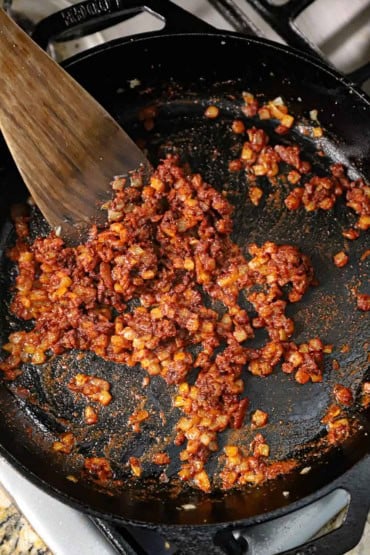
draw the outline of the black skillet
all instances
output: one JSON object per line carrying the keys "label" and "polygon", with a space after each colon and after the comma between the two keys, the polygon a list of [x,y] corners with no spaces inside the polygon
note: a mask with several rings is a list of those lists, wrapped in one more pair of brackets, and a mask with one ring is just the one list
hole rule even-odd
{"label": "black skillet", "polygon": [[[234,239],[241,245],[269,240],[296,244],[312,258],[320,285],[292,308],[298,342],[316,335],[335,346],[335,354],[328,358],[324,383],[301,386],[279,371],[265,380],[247,375],[245,381],[251,409],[262,408],[270,414],[271,423],[264,432],[275,456],[287,457],[324,433],[320,420],[332,399],[331,390],[337,381],[351,388],[358,402],[362,383],[370,379],[365,343],[369,339],[367,314],[356,310],[351,286],[366,292],[368,262],[358,262],[366,247],[366,234],[349,245],[350,263],[343,269],[334,268],[331,256],[343,248],[342,229],[350,226],[355,217],[341,204],[331,213],[288,212],[278,203],[252,207],[247,199],[244,176],[228,173],[228,162],[241,146],[228,130],[233,119],[241,116],[241,91],[258,93],[269,100],[281,95],[303,122],[311,109],[317,109],[327,137],[324,146],[329,155],[315,166],[320,173],[334,160],[343,161],[350,169],[350,176],[370,178],[370,102],[367,96],[318,59],[269,41],[216,30],[169,2],[149,0],[144,5],[136,0],[94,1],[78,4],[46,19],[36,30],[35,37],[44,47],[53,37],[66,38],[74,34],[91,32],[146,10],[165,20],[165,28],[160,32],[115,40],[67,60],[63,66],[110,111],[133,137],[144,140],[153,164],[166,152],[176,152],[217,188],[228,187],[235,207]],[[153,411],[167,410],[167,427],[154,417],[138,436],[129,433],[126,420],[138,402],[134,394],[141,395],[142,370],[116,367],[90,356],[79,363],[73,353],[40,367],[25,366],[23,374],[16,382],[0,386],[0,450],[26,477],[53,495],[87,513],[109,521],[154,527],[190,553],[220,552],[220,542],[226,551],[236,553],[240,549],[230,532],[285,515],[340,487],[350,491],[351,500],[345,524],[333,533],[300,548],[299,553],[344,553],[359,541],[369,507],[369,416],[357,402],[350,412],[362,426],[343,446],[324,453],[319,450],[301,465],[312,467],[308,474],[295,473],[256,489],[207,495],[186,488],[154,487],[149,477],[110,496],[83,480],[73,483],[65,477],[78,472],[83,456],[105,455],[109,436],[109,454],[118,473],[129,455],[139,455],[153,447],[152,434],[170,432],[176,415],[170,408],[170,400],[161,381],[153,379],[146,395]],[[13,271],[3,252],[14,239],[8,208],[27,194],[4,146],[1,150],[1,268],[2,300],[1,341],[18,323],[7,312],[9,277]],[[86,430],[80,420],[82,405],[76,404],[64,385],[77,370],[105,377],[111,382],[115,401],[103,412],[95,429]],[[78,455],[57,457],[49,448],[59,432],[64,431],[67,420],[78,438]],[[155,103],[158,109],[153,132],[145,131],[137,116],[141,108]],[[299,132],[293,132],[293,141],[300,143],[308,160],[316,147]],[[204,119],[204,108],[214,102],[222,109],[216,121]],[[339,372],[330,371],[333,357],[341,363]],[[251,437],[247,425],[241,432],[247,442]],[[348,354],[338,351],[343,344],[351,345]],[[32,392],[32,402],[24,394],[25,388]],[[147,467],[147,474],[153,478],[155,469]],[[268,193],[269,183],[261,183]],[[175,463],[168,472],[176,473]],[[183,506],[196,506],[186,511]]]}

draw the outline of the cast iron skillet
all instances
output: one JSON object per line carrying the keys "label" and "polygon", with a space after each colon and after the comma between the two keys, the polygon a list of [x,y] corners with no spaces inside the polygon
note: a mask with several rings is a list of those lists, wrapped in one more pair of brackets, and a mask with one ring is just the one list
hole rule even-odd
{"label": "cast iron skillet", "polygon": [[[332,399],[330,390],[337,381],[351,388],[358,401],[363,381],[370,380],[365,344],[368,339],[367,314],[355,309],[354,298],[346,284],[365,292],[367,262],[357,263],[366,246],[366,234],[350,244],[351,263],[341,270],[333,267],[332,256],[344,247],[340,231],[355,220],[344,206],[338,206],[333,213],[288,213],[278,204],[252,207],[247,200],[244,177],[230,174],[227,168],[234,149],[241,147],[228,131],[233,118],[240,117],[241,91],[249,90],[270,99],[283,95],[293,113],[305,117],[311,109],[318,109],[321,125],[327,130],[325,148],[331,154],[316,167],[319,173],[333,160],[346,163],[352,177],[361,175],[370,180],[370,99],[318,59],[268,41],[215,30],[167,1],[118,1],[112,2],[88,1],[63,11],[40,24],[34,36],[44,46],[55,36],[66,38],[69,33],[92,31],[144,10],[158,14],[167,24],[162,32],[115,40],[66,61],[65,68],[110,111],[134,138],[145,139],[150,159],[155,164],[165,152],[176,152],[213,185],[234,191],[235,217],[234,239],[240,244],[269,241],[294,243],[311,256],[320,285],[293,307],[297,342],[318,335],[336,346],[335,358],[341,363],[339,372],[330,371],[332,360],[328,360],[324,383],[301,386],[279,371],[265,380],[246,375],[246,392],[251,401],[250,410],[261,407],[270,414],[271,424],[264,432],[275,456],[290,456],[324,433],[320,420]],[[207,495],[188,489],[155,488],[148,479],[127,487],[117,495],[108,495],[83,480],[75,484],[65,478],[69,474],[76,474],[84,456],[109,454],[118,469],[128,456],[152,449],[151,432],[164,433],[159,419],[153,418],[140,435],[129,434],[127,418],[137,404],[133,394],[141,394],[142,370],[113,366],[91,356],[80,362],[71,354],[40,367],[27,366],[17,382],[0,385],[0,450],[26,477],[53,495],[91,515],[121,523],[155,526],[168,538],[186,540],[188,553],[220,552],[213,541],[234,554],[240,548],[231,537],[231,530],[282,516],[341,486],[352,494],[346,524],[328,536],[300,547],[300,553],[343,553],[358,543],[369,507],[369,415],[356,403],[351,413],[361,423],[360,429],[340,448],[325,452],[317,451],[309,461],[312,470],[307,474],[294,473],[257,489]],[[4,146],[1,150],[1,262],[2,297],[1,341],[18,324],[7,311],[9,276],[13,271],[3,252],[14,239],[8,211],[12,203],[26,198],[26,192]],[[112,390],[115,399],[94,429],[86,430],[73,413],[80,410],[64,385],[77,370],[95,373],[113,383]],[[147,393],[149,406],[155,411],[166,410],[168,417],[164,432],[170,432],[176,416],[170,406],[170,399],[161,381],[153,379]],[[58,457],[49,447],[71,418],[78,441],[79,455]],[[158,110],[154,131],[146,132],[137,117],[140,108],[156,103]],[[222,109],[217,122],[204,119],[204,108],[214,102]],[[315,147],[298,132],[293,139],[301,144],[309,160]],[[33,403],[22,397],[23,387],[33,392]],[[342,344],[351,344],[350,353],[339,353]],[[247,426],[242,432],[247,443],[251,437]],[[182,505],[195,505],[194,510],[184,510]],[[46,229],[42,221],[35,231]],[[153,477],[155,469],[148,468],[147,473]],[[168,472],[176,473],[175,462]],[[289,490],[289,500],[281,493]],[[305,330],[309,321],[309,337]]]}

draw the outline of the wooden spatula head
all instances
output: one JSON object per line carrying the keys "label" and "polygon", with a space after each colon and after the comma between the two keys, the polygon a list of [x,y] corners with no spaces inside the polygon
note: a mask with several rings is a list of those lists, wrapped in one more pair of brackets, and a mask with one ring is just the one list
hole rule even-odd
{"label": "wooden spatula head", "polygon": [[138,170],[149,173],[151,167],[143,153],[105,109],[60,66],[55,62],[25,33],[10,19],[4,11],[0,9],[0,128],[25,183],[37,205],[51,226],[70,242],[77,242],[92,223],[101,223],[106,217],[100,206],[111,197],[110,182],[115,175],[128,175]]}

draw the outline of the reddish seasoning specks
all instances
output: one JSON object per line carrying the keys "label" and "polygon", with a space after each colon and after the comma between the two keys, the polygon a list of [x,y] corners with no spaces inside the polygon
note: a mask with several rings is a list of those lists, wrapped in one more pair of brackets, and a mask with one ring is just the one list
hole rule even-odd
{"label": "reddish seasoning specks", "polygon": [[145,409],[138,409],[134,411],[134,412],[129,418],[129,423],[132,427],[135,432],[140,432],[141,430],[141,423],[148,419],[149,417],[149,412]]}
{"label": "reddish seasoning specks", "polygon": [[242,485],[249,484],[258,485],[262,483],[267,479],[271,479],[281,474],[287,473],[297,466],[297,462],[292,460],[277,462],[269,462],[268,457],[270,452],[269,447],[261,434],[257,434],[249,446],[245,448],[233,445],[229,445],[224,448],[225,458],[225,463],[220,475],[224,489],[229,489],[236,485]]}
{"label": "reddish seasoning specks", "polygon": [[[226,429],[238,429],[248,422],[248,391],[244,391],[243,372],[248,371],[261,378],[268,376],[279,365],[300,384],[322,381],[323,358],[328,349],[318,337],[298,345],[293,340],[294,322],[286,313],[287,306],[302,299],[309,288],[316,285],[313,268],[308,257],[294,246],[270,241],[260,245],[250,243],[246,256],[231,239],[233,208],[226,198],[203,180],[199,174],[188,174],[175,156],[167,156],[145,183],[138,176],[131,186],[119,177],[113,181],[114,198],[107,206],[108,223],[104,229],[92,226],[88,242],[69,248],[54,234],[31,242],[27,234],[27,222],[21,214],[17,224],[21,234],[10,255],[18,266],[12,310],[18,317],[36,322],[33,330],[12,333],[6,346],[9,356],[0,366],[6,376],[13,377],[22,362],[43,363],[49,350],[57,355],[71,349],[90,351],[112,362],[133,366],[139,363],[149,376],[158,376],[175,389],[173,403],[182,413],[175,427],[175,444],[181,447],[179,478],[205,491],[210,491],[217,484],[218,476],[208,476],[206,466],[209,457],[219,449],[218,435]],[[224,488],[247,483],[258,484],[294,467],[295,462],[269,462],[269,445],[257,435],[250,451],[238,453],[242,459],[228,461],[221,478]],[[248,139],[244,146],[244,165],[255,163],[267,177],[275,175],[279,153],[268,144],[268,136],[262,131],[255,128],[247,130]],[[70,390],[102,405],[114,404],[109,383],[102,378],[79,373],[67,384]],[[93,457],[85,460],[85,471],[93,479],[105,483],[113,477],[108,459]],[[266,328],[269,340],[257,350],[247,344],[258,328]],[[129,421],[138,432],[148,414],[141,406]],[[142,461],[130,456],[127,464],[136,478],[142,475]],[[242,290],[254,309],[256,315],[252,319],[238,301]],[[224,307],[222,314],[206,305],[203,294]],[[304,167],[295,151],[287,154],[303,173]],[[196,366],[200,370],[193,384],[187,382],[189,371]],[[89,410],[85,420],[93,425],[95,417]],[[199,353],[196,357],[187,348],[197,344]],[[132,298],[139,301],[134,308],[127,309]],[[266,412],[262,420],[268,425]]]}
{"label": "reddish seasoning specks", "polygon": [[84,419],[86,423],[86,424],[91,425],[96,424],[98,421],[98,415],[96,411],[92,406],[89,405],[85,407],[84,414]]}
{"label": "reddish seasoning specks", "polygon": [[346,406],[350,406],[353,402],[353,396],[352,392],[349,388],[344,386],[340,384],[335,384],[334,388],[333,389],[333,393],[337,402],[341,404]]}
{"label": "reddish seasoning specks", "polygon": [[204,113],[205,117],[209,119],[214,119],[218,117],[219,113],[220,112],[218,107],[214,105],[212,105],[207,107]]}
{"label": "reddish seasoning specks", "polygon": [[152,460],[154,464],[159,465],[166,465],[170,463],[172,461],[171,460],[168,454],[166,453],[161,452],[159,453],[154,454]]}
{"label": "reddish seasoning specks", "polygon": [[52,446],[53,450],[59,452],[65,453],[66,454],[70,454],[72,451],[74,447],[75,443],[75,438],[73,434],[69,432],[62,433],[59,440],[54,442]]}
{"label": "reddish seasoning specks", "polygon": [[245,125],[243,121],[241,120],[235,120],[232,122],[232,126],[231,126],[233,133],[238,134],[243,134],[245,131]]}
{"label": "reddish seasoning specks", "polygon": [[88,458],[85,458],[84,465],[84,469],[85,473],[90,479],[99,484],[104,485],[113,478],[113,473],[111,468],[110,463],[106,458],[100,457],[92,457]]}
{"label": "reddish seasoning specks", "polygon": [[81,393],[92,400],[105,406],[111,402],[112,397],[110,393],[109,394],[110,385],[107,381],[100,378],[79,373],[72,379],[68,385],[69,389],[74,392]]}
{"label": "reddish seasoning specks", "polygon": [[252,186],[249,190],[249,197],[253,205],[258,206],[263,195],[263,191],[260,187]]}
{"label": "reddish seasoning specks", "polygon": [[[296,210],[302,207],[309,212],[320,210],[332,210],[339,197],[344,197],[347,205],[358,215],[358,219],[354,227],[342,232],[343,236],[351,241],[359,237],[359,230],[367,230],[370,226],[370,187],[361,178],[351,182],[342,163],[331,164],[329,175],[321,176],[312,174],[311,163],[301,159],[301,147],[295,144],[291,145],[277,144],[273,147],[270,146],[270,137],[265,130],[253,126],[245,130],[249,140],[244,142],[238,158],[229,162],[230,172],[239,171],[244,168],[250,182],[255,182],[260,176],[266,176],[274,186],[279,177],[296,187],[287,195],[284,201],[288,210]],[[280,97],[272,101],[268,101],[261,106],[257,98],[249,92],[242,93],[244,103],[241,107],[242,112],[248,119],[257,115],[260,120],[278,119],[279,123],[273,132],[278,135],[286,135],[294,123],[294,117],[288,113],[288,108]],[[236,119],[231,126],[234,133],[243,133],[244,122]],[[311,135],[316,138],[323,137],[323,128],[314,126],[311,130]],[[301,178],[310,173],[311,175],[305,181]],[[318,151],[318,155],[326,155],[322,151]],[[288,172],[284,168],[283,164],[288,165]]]}
{"label": "reddish seasoning specks", "polygon": [[349,229],[343,231],[342,234],[344,238],[351,240],[351,241],[356,239],[359,237],[360,233],[359,231],[353,228],[349,228]]}
{"label": "reddish seasoning specks", "polygon": [[334,255],[333,259],[335,266],[341,268],[348,264],[349,258],[349,256],[343,251],[341,251]]}
{"label": "reddish seasoning specks", "polygon": [[268,414],[265,412],[259,409],[257,409],[252,415],[251,419],[251,423],[252,429],[258,428],[266,426],[266,425],[268,421]]}
{"label": "reddish seasoning specks", "polygon": [[356,295],[357,305],[358,309],[364,311],[369,311],[370,309],[370,295],[368,294],[363,294],[357,293]]}

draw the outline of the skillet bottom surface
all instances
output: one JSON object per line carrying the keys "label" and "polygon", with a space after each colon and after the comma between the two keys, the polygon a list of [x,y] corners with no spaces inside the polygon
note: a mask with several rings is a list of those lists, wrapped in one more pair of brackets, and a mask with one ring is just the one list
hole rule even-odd
{"label": "skillet bottom surface", "polygon": [[[244,172],[229,172],[228,163],[239,154],[244,139],[230,132],[232,120],[241,117],[239,98],[235,90],[243,91],[243,83],[228,83],[218,87],[211,93],[196,89],[183,91],[171,83],[172,100],[167,90],[143,92],[135,104],[130,97],[130,111],[121,111],[119,94],[112,108],[117,118],[129,133],[144,145],[154,165],[167,153],[177,154],[216,189],[227,191],[229,200],[234,206],[234,226],[232,238],[245,253],[249,243],[261,244],[268,240],[296,246],[311,259],[319,285],[309,291],[301,301],[290,306],[289,316],[294,320],[296,329],[293,340],[299,343],[318,336],[326,343],[335,345],[333,353],[325,357],[324,383],[299,385],[291,377],[277,370],[265,380],[245,372],[245,391],[250,401],[248,414],[259,408],[269,413],[269,423],[262,431],[271,449],[271,458],[285,459],[300,452],[303,466],[315,465],[315,458],[321,458],[320,451],[305,458],[302,448],[323,436],[324,428],[320,421],[332,399],[332,387],[338,382],[350,388],[357,402],[347,411],[368,428],[368,422],[360,410],[361,384],[369,379],[366,346],[367,315],[356,309],[352,288],[364,289],[369,260],[359,261],[367,246],[365,233],[350,244],[350,262],[343,269],[333,266],[332,256],[343,249],[342,230],[354,225],[354,215],[340,202],[329,212],[286,211],[283,201],[288,185],[280,183],[277,192],[264,177],[258,182],[265,194],[257,207],[250,202]],[[184,503],[195,503],[198,507],[196,516],[181,516],[185,521],[195,519],[218,521],[225,517],[224,508],[228,506],[228,519],[257,514],[282,505],[281,490],[295,491],[287,503],[309,492],[314,485],[324,484],[336,465],[336,474],[367,450],[362,441],[366,428],[350,439],[347,444],[322,456],[320,475],[309,479],[294,474],[248,492],[249,508],[245,508],[245,493],[214,491],[209,502],[203,494],[180,487],[176,482],[157,484],[161,469],[149,463],[144,464],[144,477],[131,485],[127,475],[127,458],[148,455],[162,445],[167,447],[172,460],[165,473],[171,480],[179,470],[178,454],[181,449],[172,445],[173,428],[179,417],[179,410],[172,407],[173,388],[165,385],[161,378],[153,377],[144,392],[141,384],[145,373],[139,366],[132,368],[110,363],[89,352],[82,359],[72,352],[53,358],[43,365],[24,365],[22,375],[5,386],[18,400],[21,409],[32,421],[32,432],[24,425],[22,441],[35,465],[50,464],[60,483],[68,476],[76,476],[85,456],[104,456],[111,460],[119,478],[124,479],[124,490],[111,491],[109,496],[94,491],[93,485],[67,483],[67,490],[73,496],[73,489],[83,491],[87,502],[104,499],[105,510],[119,513],[123,508],[129,518],[160,522],[164,515],[171,521],[177,520],[175,508]],[[66,385],[77,372],[97,375],[110,383],[114,401],[101,412],[97,426],[85,427],[81,414],[86,403],[69,392]],[[329,164],[337,160],[336,146],[331,157],[320,158],[315,153],[317,145],[297,131],[287,136],[274,135],[271,124],[242,116],[248,127],[254,124],[266,130],[276,144],[298,143],[318,173],[327,171]],[[3,315],[2,342],[20,323],[9,312],[9,292],[14,275],[14,269],[4,255],[2,259],[2,299]],[[50,452],[51,443],[68,428],[77,438],[77,453],[67,456]],[[131,414],[144,400],[152,418],[141,425],[141,434],[134,433],[128,422]],[[256,433],[246,424],[241,429],[223,433],[220,444],[251,441]],[[137,117],[141,109],[153,104],[157,107],[153,130],[147,131]],[[8,219],[3,227],[2,246],[3,250],[14,242],[14,234]],[[217,104],[222,113],[215,121],[204,118],[204,109],[211,104]],[[169,505],[155,516],[149,503],[156,499],[166,500]],[[13,185],[16,178],[11,168],[0,177]],[[46,230],[45,224],[36,216],[33,234]],[[11,414],[17,421],[23,417],[2,406],[8,426]],[[258,334],[253,345],[263,345],[267,338]],[[339,363],[339,369],[333,372],[333,358]],[[3,402],[10,403],[5,390]],[[14,198],[19,194],[13,186]],[[23,396],[25,389],[32,395]]]}

